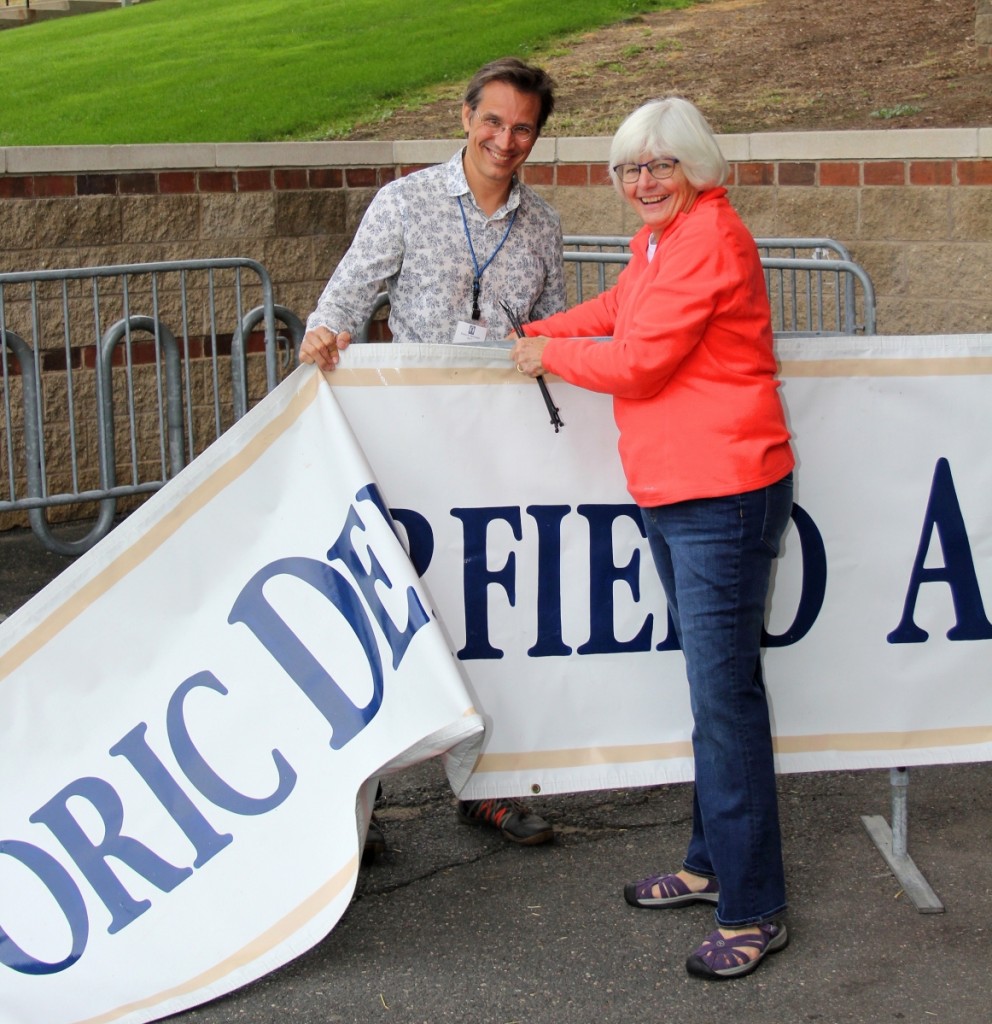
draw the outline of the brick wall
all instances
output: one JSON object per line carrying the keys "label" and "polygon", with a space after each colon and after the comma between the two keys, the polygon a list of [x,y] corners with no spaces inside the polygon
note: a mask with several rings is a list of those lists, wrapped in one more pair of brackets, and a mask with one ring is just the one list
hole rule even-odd
{"label": "brick wall", "polygon": [[[0,149],[0,271],[202,257],[246,256],[263,262],[274,279],[277,301],[305,317],[344,249],[375,189],[396,176],[447,158],[458,142],[310,143]],[[732,165],[731,197],[754,234],[762,236],[827,235],[841,240],[871,275],[877,291],[880,333],[986,332],[992,329],[992,127],[972,129],[734,135],[719,140]],[[566,234],[631,234],[639,224],[606,182],[609,139],[541,139],[523,176],[561,211]]]}

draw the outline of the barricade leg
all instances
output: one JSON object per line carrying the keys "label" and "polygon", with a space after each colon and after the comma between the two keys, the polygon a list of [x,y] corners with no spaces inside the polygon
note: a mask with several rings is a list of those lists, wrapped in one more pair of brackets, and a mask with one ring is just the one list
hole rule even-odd
{"label": "barricade leg", "polygon": [[885,859],[903,890],[920,913],[943,913],[945,908],[907,852],[908,797],[909,773],[907,768],[894,768],[889,770],[892,795],[892,822],[891,827],[881,815],[862,816],[862,821],[869,835]]}

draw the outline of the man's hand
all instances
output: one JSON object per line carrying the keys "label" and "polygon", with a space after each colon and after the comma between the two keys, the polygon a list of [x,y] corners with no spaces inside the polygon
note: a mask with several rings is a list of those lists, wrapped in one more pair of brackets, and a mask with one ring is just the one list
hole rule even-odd
{"label": "man's hand", "polygon": [[335,369],[340,357],[339,353],[351,343],[351,334],[346,331],[336,334],[328,328],[322,326],[306,332],[302,341],[299,354],[300,361],[304,363],[314,363],[322,370],[329,371]]}

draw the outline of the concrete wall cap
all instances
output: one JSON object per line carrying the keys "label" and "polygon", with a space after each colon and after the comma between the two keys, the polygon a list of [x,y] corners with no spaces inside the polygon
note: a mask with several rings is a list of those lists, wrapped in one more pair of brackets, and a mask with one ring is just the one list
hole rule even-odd
{"label": "concrete wall cap", "polygon": [[978,155],[978,128],[958,128],[954,129],[900,129],[873,131],[759,133],[748,136],[751,160],[811,160],[840,159],[847,160],[972,158]]}
{"label": "concrete wall cap", "polygon": [[11,147],[7,151],[6,172],[19,174],[38,173],[70,173],[103,171],[195,168],[214,167],[216,159],[216,147],[212,144],[164,145],[68,146]]}
{"label": "concrete wall cap", "polygon": [[750,153],[750,136],[745,134],[728,134],[717,136],[718,145],[725,158],[729,161],[745,161],[749,159]]}
{"label": "concrete wall cap", "polygon": [[[394,141],[330,141],[259,143],[220,143],[13,147],[0,148],[0,174],[74,173],[211,168],[272,167],[382,166],[439,163],[449,158],[464,141],[456,139]],[[788,132],[720,135],[716,138],[728,161],[967,159],[992,157],[992,127],[943,129],[903,129],[839,132]],[[609,156],[611,137],[548,137],[539,139],[532,154],[532,162],[605,163]]]}
{"label": "concrete wall cap", "polygon": [[555,140],[556,144],[557,159],[564,163],[604,163],[608,161],[612,137],[560,137]]}
{"label": "concrete wall cap", "polygon": [[464,145],[464,139],[452,139],[450,140],[432,140],[428,142],[400,141],[393,143],[394,157],[394,162],[400,165],[425,164],[435,164],[445,162]]}
{"label": "concrete wall cap", "polygon": [[320,141],[307,142],[229,143],[216,143],[216,167],[280,167],[387,164],[393,161],[392,144],[377,142],[347,143]]}
{"label": "concrete wall cap", "polygon": [[553,137],[539,137],[531,152],[530,159],[536,162],[552,163],[556,160],[557,146],[557,140]]}

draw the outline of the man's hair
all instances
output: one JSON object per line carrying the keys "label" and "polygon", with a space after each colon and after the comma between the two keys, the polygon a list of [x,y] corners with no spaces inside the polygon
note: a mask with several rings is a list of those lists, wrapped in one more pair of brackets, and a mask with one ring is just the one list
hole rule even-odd
{"label": "man's hair", "polygon": [[520,92],[537,96],[540,101],[540,109],[536,129],[539,134],[555,107],[554,82],[544,70],[512,57],[504,57],[488,63],[478,70],[468,84],[463,102],[473,111],[476,111],[484,86],[494,81],[506,83]]}

